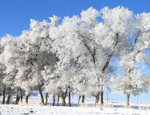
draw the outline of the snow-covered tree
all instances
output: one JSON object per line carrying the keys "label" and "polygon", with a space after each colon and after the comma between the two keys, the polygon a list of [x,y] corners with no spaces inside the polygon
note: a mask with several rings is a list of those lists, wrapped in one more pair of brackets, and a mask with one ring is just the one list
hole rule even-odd
{"label": "snow-covered tree", "polygon": [[38,86],[39,87],[39,91],[41,96],[42,102],[44,105],[44,101],[43,96],[41,90],[41,84],[42,86],[44,80],[42,75],[41,74],[41,70],[45,69],[44,68],[44,66],[49,65],[52,63],[53,63],[53,55],[51,52],[51,47],[50,45],[51,41],[52,40],[48,39],[48,33],[49,23],[45,21],[41,22],[35,21],[36,20],[31,20],[30,29],[30,31],[23,31],[22,35],[14,39],[7,36],[7,38],[2,38],[3,44],[4,45],[5,45],[4,53],[2,55],[8,58],[3,58],[5,63],[7,67],[7,71],[5,72],[9,72],[10,69],[13,68],[17,69],[17,74],[15,77],[15,85],[24,89],[25,89],[27,96],[33,88]]}
{"label": "snow-covered tree", "polygon": [[[77,68],[80,67],[81,71],[84,70],[91,71],[93,74],[93,78],[94,76],[97,80],[97,84],[94,84],[99,87],[99,91],[96,96],[97,98],[96,102],[97,104],[99,98],[100,92],[101,90],[101,102],[103,105],[103,87],[105,84],[104,82],[106,77],[109,70],[110,69],[112,70],[113,66],[109,66],[110,61],[114,59],[119,58],[120,55],[123,55],[127,48],[130,44],[130,39],[128,39],[128,32],[129,26],[128,26],[132,19],[132,12],[127,9],[123,7],[118,7],[113,9],[109,9],[106,7],[99,12],[91,7],[85,11],[82,11],[81,15],[81,19],[79,16],[73,16],[72,18],[66,17],[63,19],[62,24],[57,27],[53,28],[51,28],[50,34],[51,38],[55,40],[54,45],[55,46],[53,50],[57,53],[59,60],[60,58],[59,67],[60,73],[62,73],[65,69],[63,68],[69,68],[74,66],[70,66],[70,60],[74,60],[75,63]],[[101,13],[103,19],[105,23],[101,22],[99,24],[97,19],[100,15]],[[81,74],[81,72],[78,73]]]}
{"label": "snow-covered tree", "polygon": [[120,57],[119,65],[122,66],[124,72],[122,73],[120,77],[115,78],[115,83],[113,87],[114,91],[118,93],[123,93],[127,95],[126,105],[128,108],[129,104],[129,100],[130,94],[137,95],[138,95],[144,92],[148,93],[149,85],[149,79],[148,75],[143,74],[142,69],[137,65],[141,63],[146,62],[147,65],[150,66],[150,62],[148,53],[146,52],[149,51],[150,44],[149,39],[150,41],[150,30],[149,32],[150,26],[150,14],[148,13],[143,13],[141,14],[135,15],[135,17],[132,21],[132,30],[131,28],[129,32],[130,34],[130,39],[132,40],[132,44],[131,45],[125,54]]}
{"label": "snow-covered tree", "polygon": [[[3,47],[3,52],[2,52],[0,57],[0,61],[3,67],[4,66],[6,68],[3,73],[6,75],[4,76],[3,77],[2,81],[4,85],[5,83],[5,86],[4,91],[6,95],[6,92],[8,96],[7,101],[6,103],[9,104],[10,99],[11,95],[13,95],[15,88],[16,88],[14,84],[15,80],[15,77],[17,73],[17,71],[15,67],[15,66],[9,61],[14,59],[11,59],[10,55],[12,54],[9,52],[6,52],[6,50],[10,51],[11,48],[12,48],[13,51],[15,49],[13,48],[15,47],[11,47],[8,45],[6,44],[15,44],[14,37],[13,37],[9,35],[5,36],[7,37],[2,38],[1,43],[2,49]],[[5,100],[4,98],[3,100]],[[3,102],[4,104],[4,101]]]}
{"label": "snow-covered tree", "polygon": [[143,93],[148,93],[149,85],[149,77],[141,72],[139,67],[137,70],[137,67],[134,67],[131,72],[122,72],[120,76],[118,77],[113,78],[112,76],[111,82],[112,86],[110,87],[113,89],[114,93],[125,94],[127,95],[126,102],[126,106],[129,107],[129,99],[131,94],[135,95],[133,96],[141,95]]}
{"label": "snow-covered tree", "polygon": [[[3,81],[3,80],[6,76],[5,72],[6,68],[6,67],[1,61],[0,63],[0,95],[4,96],[3,97],[3,103],[2,101],[3,105],[5,102],[6,88],[6,86],[4,82]],[[2,54],[4,50],[4,48],[0,43],[0,54]]]}
{"label": "snow-covered tree", "polygon": [[[6,66],[5,75],[2,82],[8,87],[16,89],[20,88],[25,90],[27,97],[38,85],[38,88],[41,98],[42,103],[44,104],[44,100],[42,90],[46,92],[46,95],[51,92],[55,95],[61,95],[62,101],[62,105],[65,105],[65,99],[68,93],[70,95],[71,92],[83,97],[87,95],[96,97],[95,104],[98,103],[100,94],[101,94],[101,104],[103,104],[103,93],[105,86],[107,89],[110,78],[109,76],[113,74],[116,70],[115,66],[110,64],[111,60],[115,62],[119,61],[119,65],[123,68],[124,73],[120,76],[112,79],[123,83],[121,84],[117,83],[111,87],[117,91],[123,87],[123,91],[129,97],[131,93],[135,95],[147,91],[148,87],[146,80],[148,81],[147,75],[142,74],[137,65],[143,61],[150,66],[149,56],[146,54],[149,50],[150,42],[149,41],[150,13],[144,13],[134,16],[133,13],[126,8],[122,7],[118,7],[111,9],[106,7],[99,11],[91,7],[85,11],[81,11],[81,16],[65,17],[59,25],[58,22],[59,18],[56,16],[50,17],[51,22],[43,21],[42,22],[31,20],[30,29],[31,30],[23,31],[21,35],[17,37],[7,36],[2,38],[1,44],[4,48],[4,50],[0,56],[0,63]],[[142,81],[135,85],[135,79]],[[123,82],[121,78],[127,80]],[[125,85],[129,83],[129,86]],[[129,91],[125,89],[130,89]]]}

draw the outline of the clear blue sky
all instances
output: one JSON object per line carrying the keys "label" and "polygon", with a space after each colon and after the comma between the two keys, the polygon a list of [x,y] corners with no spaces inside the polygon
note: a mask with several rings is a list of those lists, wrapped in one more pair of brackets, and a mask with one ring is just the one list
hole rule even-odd
{"label": "clear blue sky", "polygon": [[[145,12],[149,12],[150,10],[150,0],[0,0],[0,38],[4,36],[8,33],[14,36],[19,36],[22,32],[22,30],[27,30],[29,29],[30,19],[33,19],[41,21],[44,19],[45,20],[49,20],[48,17],[50,17],[54,15],[56,15],[62,18],[66,16],[80,15],[80,12],[87,9],[92,6],[98,10],[102,9],[103,7],[108,6],[109,8],[113,8],[119,6],[123,6],[128,8],[134,12],[134,14]],[[126,96],[124,95],[108,95],[110,96],[114,99],[119,100],[125,100]],[[150,95],[144,94],[144,97],[139,97],[139,100],[144,101],[150,101]],[[131,100],[135,100],[138,98],[131,96]]]}

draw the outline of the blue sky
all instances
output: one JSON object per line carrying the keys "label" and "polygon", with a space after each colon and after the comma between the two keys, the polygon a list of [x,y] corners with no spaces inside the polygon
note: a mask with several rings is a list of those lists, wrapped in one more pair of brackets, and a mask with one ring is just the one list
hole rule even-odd
{"label": "blue sky", "polygon": [[[0,0],[0,38],[6,35],[6,33],[10,34],[14,36],[19,36],[22,32],[22,30],[27,30],[29,29],[30,19],[33,19],[41,21],[44,19],[45,20],[49,20],[48,17],[50,17],[54,15],[58,16],[62,19],[65,15],[70,17],[74,15],[80,15],[81,11],[87,9],[92,6],[98,10],[102,9],[103,7],[108,6],[109,8],[113,8],[119,6],[123,6],[134,12],[134,14],[145,12],[149,12],[150,10],[150,0]],[[125,100],[127,96],[116,94],[117,95],[110,94],[109,97],[110,97],[117,100]],[[148,94],[144,94],[144,97],[139,97],[138,99],[142,101],[150,101],[150,95]],[[131,96],[130,100],[137,100],[137,97]]]}
{"label": "blue sky", "polygon": [[150,1],[148,0],[101,0],[0,0],[0,37],[5,36],[7,32],[8,33],[14,36],[17,36],[21,34],[22,30],[26,30],[29,29],[30,20],[31,18],[37,20],[42,21],[43,19],[48,20],[48,17],[51,17],[52,15],[56,15],[62,18],[65,16],[70,16],[70,17],[74,15],[80,15],[81,10],[85,10],[92,6],[98,10],[99,10],[106,6],[112,8],[116,7],[120,5],[121,6],[127,7],[135,13],[135,14],[143,12],[149,12],[150,10],[150,6],[149,8]]}

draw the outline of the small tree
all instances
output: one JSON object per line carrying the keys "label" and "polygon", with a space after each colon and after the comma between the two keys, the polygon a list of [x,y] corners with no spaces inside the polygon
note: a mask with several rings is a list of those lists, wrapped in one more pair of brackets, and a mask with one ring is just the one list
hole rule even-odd
{"label": "small tree", "polygon": [[129,106],[129,99],[131,94],[135,95],[133,96],[139,95],[143,93],[148,93],[149,85],[149,77],[145,75],[141,72],[139,68],[137,68],[139,69],[135,68],[133,69],[129,72],[121,73],[121,76],[114,78],[111,79],[111,80],[113,84],[111,88],[114,90],[114,93],[125,94],[127,95],[126,102],[127,109]]}

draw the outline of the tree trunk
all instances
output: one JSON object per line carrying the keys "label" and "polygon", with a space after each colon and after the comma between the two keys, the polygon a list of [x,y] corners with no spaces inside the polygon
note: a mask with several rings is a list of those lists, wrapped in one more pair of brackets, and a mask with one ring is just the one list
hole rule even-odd
{"label": "tree trunk", "polygon": [[47,105],[48,97],[48,93],[46,93],[46,101],[45,105]]}
{"label": "tree trunk", "polygon": [[96,106],[96,105],[99,101],[100,92],[99,91],[96,97],[95,104],[95,108]]}
{"label": "tree trunk", "polygon": [[78,108],[79,106],[81,96],[79,96],[78,103]]}
{"label": "tree trunk", "polygon": [[55,94],[53,94],[53,107],[55,104]]}
{"label": "tree trunk", "polygon": [[17,95],[16,100],[16,104],[18,104],[18,87],[17,89]]}
{"label": "tree trunk", "polygon": [[128,109],[129,107],[129,101],[130,95],[131,94],[127,93],[126,105]]}
{"label": "tree trunk", "polygon": [[[113,55],[114,54],[110,54],[109,53],[108,58],[105,64],[102,69],[102,73],[105,73],[105,71],[107,68]],[[103,86],[102,84],[101,93],[101,107],[103,104]],[[98,81],[100,81],[99,78],[100,78],[99,76]],[[117,44],[116,42],[115,47]],[[103,77],[102,80],[103,82]],[[117,35],[118,37],[118,34]],[[102,76],[101,75],[101,77],[102,77]]]}
{"label": "tree trunk", "polygon": [[21,88],[20,87],[21,98],[21,102],[22,102],[23,96]]}
{"label": "tree trunk", "polygon": [[6,104],[9,104],[11,94],[10,96],[10,94],[11,88],[9,87],[8,91],[9,89],[8,94],[8,96]]}
{"label": "tree trunk", "polygon": [[38,85],[39,92],[41,97],[41,102],[43,106],[44,104],[44,100],[43,95],[41,89],[40,82]]}
{"label": "tree trunk", "polygon": [[18,103],[20,100],[20,96],[18,99]]}
{"label": "tree trunk", "polygon": [[23,94],[21,97],[21,104],[23,99]]}
{"label": "tree trunk", "polygon": [[67,94],[67,89],[66,89],[64,97],[66,98]]}
{"label": "tree trunk", "polygon": [[29,96],[27,94],[26,98],[26,102],[28,105],[28,98]]}
{"label": "tree trunk", "polygon": [[64,96],[62,99],[62,105],[60,106],[65,106],[66,104]]}
{"label": "tree trunk", "polygon": [[69,99],[68,97],[69,101],[68,99],[69,105],[70,108],[71,106],[71,100],[70,89],[69,91]]}
{"label": "tree trunk", "polygon": [[82,95],[82,103],[84,103],[85,95]]}
{"label": "tree trunk", "polygon": [[16,104],[18,104],[18,98],[19,98],[17,94],[16,100]]}
{"label": "tree trunk", "polygon": [[60,106],[65,106],[66,104],[65,99],[65,95],[63,91],[61,93],[62,105]]}
{"label": "tree trunk", "polygon": [[19,95],[18,97],[17,101],[17,105],[20,99]]}
{"label": "tree trunk", "polygon": [[57,105],[58,107],[59,101],[60,96],[58,95]]}
{"label": "tree trunk", "polygon": [[101,91],[101,106],[103,106],[103,91]]}
{"label": "tree trunk", "polygon": [[20,97],[18,95],[19,89],[17,87],[17,95],[16,99],[16,103],[17,105],[20,99]]}
{"label": "tree trunk", "polygon": [[4,87],[3,94],[3,104],[5,104],[5,89]]}

